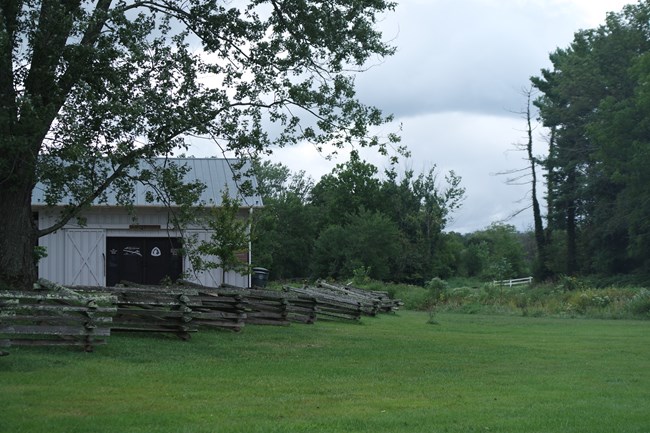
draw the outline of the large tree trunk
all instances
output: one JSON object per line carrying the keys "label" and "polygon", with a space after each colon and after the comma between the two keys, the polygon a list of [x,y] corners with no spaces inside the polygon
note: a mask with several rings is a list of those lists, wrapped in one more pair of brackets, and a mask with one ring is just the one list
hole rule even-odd
{"label": "large tree trunk", "polygon": [[12,179],[20,181],[11,185],[3,186],[0,190],[0,247],[0,284],[12,286],[18,288],[31,288],[37,277],[34,249],[37,244],[38,238],[31,207],[32,183],[30,173],[23,173],[23,176],[12,176]]}
{"label": "large tree trunk", "polygon": [[556,134],[556,127],[551,127],[551,134],[549,138],[549,148],[548,155],[545,166],[547,174],[546,175],[546,180],[547,184],[546,189],[547,225],[546,227],[545,236],[546,255],[544,258],[549,273],[551,276],[555,273],[549,269],[550,259],[549,248],[553,242],[553,232],[555,223],[553,215],[558,211],[555,206],[556,181],[555,176],[555,164],[556,144],[555,140]]}

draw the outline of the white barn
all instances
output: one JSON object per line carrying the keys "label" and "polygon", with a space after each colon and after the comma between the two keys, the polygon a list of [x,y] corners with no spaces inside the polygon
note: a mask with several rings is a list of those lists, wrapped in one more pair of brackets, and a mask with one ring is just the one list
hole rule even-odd
{"label": "white barn", "polygon": [[[74,217],[61,229],[39,239],[39,245],[46,249],[47,256],[39,261],[38,268],[39,278],[44,278],[66,286],[111,286],[123,280],[146,284],[157,284],[169,277],[173,279],[183,275],[189,280],[206,286],[217,287],[223,283],[222,270],[218,268],[210,271],[194,272],[188,259],[180,255],[181,233],[170,229],[170,209],[159,203],[147,203],[146,196],[148,188],[137,184],[132,212],[117,204],[117,200],[109,195],[106,203],[95,204],[80,216],[85,220],[82,226]],[[220,206],[222,193],[226,190],[240,201],[240,216],[245,217],[255,209],[262,206],[262,199],[257,195],[242,197],[237,182],[248,180],[253,183],[253,189],[257,189],[256,179],[245,177],[236,180],[232,167],[236,160],[210,158],[176,158],[167,160],[189,168],[184,178],[185,182],[200,181],[207,186],[202,195],[200,201]],[[56,221],[62,207],[46,207],[43,186],[38,184],[33,193],[32,204],[39,228],[51,227]],[[243,287],[250,287],[250,276],[231,271],[226,274],[225,283]],[[197,235],[199,240],[208,240],[211,233],[203,228],[189,228],[184,235]],[[251,256],[250,244],[247,252],[242,252],[240,258],[250,264]],[[245,174],[250,167],[248,163],[239,171]]]}

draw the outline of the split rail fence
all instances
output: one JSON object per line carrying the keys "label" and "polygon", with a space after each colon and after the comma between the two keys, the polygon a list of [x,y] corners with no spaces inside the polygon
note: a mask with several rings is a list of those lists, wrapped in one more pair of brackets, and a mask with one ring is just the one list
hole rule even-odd
{"label": "split rail fence", "polygon": [[95,345],[105,344],[112,327],[112,318],[116,311],[115,298],[104,293],[82,293],[44,281],[40,281],[43,290],[19,291],[0,291],[0,347],[23,346],[80,346],[87,351],[92,351]]}
{"label": "split rail fence", "polygon": [[320,282],[313,286],[293,287],[287,286],[281,291],[253,288],[245,289],[231,286],[212,288],[185,282],[173,287],[146,286],[125,282],[115,287],[81,287],[67,288],[42,280],[41,285],[45,290],[0,292],[0,349],[16,345],[79,345],[90,351],[94,345],[103,344],[112,332],[167,333],[186,340],[200,328],[213,328],[239,331],[247,324],[286,326],[292,323],[312,324],[319,320],[338,320],[358,322],[362,316],[373,316],[396,311],[403,304],[390,298],[386,292],[368,291],[352,287]]}

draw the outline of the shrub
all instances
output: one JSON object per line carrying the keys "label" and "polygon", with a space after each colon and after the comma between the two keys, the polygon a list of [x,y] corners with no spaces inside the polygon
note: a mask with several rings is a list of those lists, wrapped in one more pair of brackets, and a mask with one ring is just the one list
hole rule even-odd
{"label": "shrub", "polygon": [[586,313],[589,308],[601,309],[607,306],[611,303],[611,298],[607,295],[598,290],[586,290],[584,291],[577,292],[569,296],[567,310],[570,311],[574,311],[582,314]]}
{"label": "shrub", "polygon": [[426,310],[430,295],[429,291],[424,288],[415,286],[411,286],[406,290],[399,291],[399,294],[396,293],[396,297],[400,299],[404,304],[404,308],[408,310]]}
{"label": "shrub", "polygon": [[565,275],[560,277],[559,284],[560,282],[560,288],[565,291],[574,291],[583,290],[587,289],[587,284],[583,281],[574,276],[567,276]]}
{"label": "shrub", "polygon": [[460,287],[447,290],[445,294],[445,302],[450,305],[462,305],[468,303],[473,303],[477,301],[478,297],[477,290],[467,287]]}
{"label": "shrub", "polygon": [[438,291],[442,292],[448,288],[448,284],[443,280],[437,277],[435,277],[426,283],[425,287],[430,290]]}
{"label": "shrub", "polygon": [[633,296],[627,304],[628,311],[634,315],[650,318],[650,290],[646,289],[642,289]]}
{"label": "shrub", "polygon": [[370,275],[369,277],[371,268],[362,265],[352,270],[353,274],[352,280],[353,284],[358,285],[368,284],[371,280]]}
{"label": "shrub", "polygon": [[480,294],[480,302],[484,304],[492,304],[499,303],[503,300],[505,293],[505,288],[501,286],[490,283],[483,285]]}

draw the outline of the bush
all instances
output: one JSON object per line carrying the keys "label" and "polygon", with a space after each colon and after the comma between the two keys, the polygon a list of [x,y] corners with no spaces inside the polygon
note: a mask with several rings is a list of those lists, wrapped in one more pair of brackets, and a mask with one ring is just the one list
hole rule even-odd
{"label": "bush", "polygon": [[422,311],[427,309],[427,304],[430,299],[430,294],[428,290],[422,287],[414,286],[408,286],[407,290],[399,290],[396,294],[396,298],[400,299],[404,304],[404,308],[408,310],[417,310]]}
{"label": "bush", "polygon": [[628,311],[634,315],[641,316],[646,318],[650,318],[650,290],[646,289],[641,289],[638,293],[633,296],[627,305]]}
{"label": "bush", "polygon": [[429,292],[433,302],[441,301],[445,292],[448,288],[448,284],[443,280],[437,277],[436,277],[426,283],[425,287]]}
{"label": "bush", "polygon": [[574,291],[583,290],[587,289],[587,284],[583,281],[574,276],[569,276],[563,275],[565,276],[561,276],[559,281],[561,289],[567,291]]}
{"label": "bush", "polygon": [[448,287],[448,283],[443,280],[437,277],[435,277],[426,283],[425,287],[430,290],[439,291],[443,291],[447,289]]}
{"label": "bush", "polygon": [[597,309],[601,309],[609,305],[612,300],[608,295],[596,290],[588,290],[577,292],[571,295],[568,300],[567,311],[574,311],[584,315],[589,308]]}
{"label": "bush", "polygon": [[357,286],[367,284],[371,281],[370,274],[370,267],[360,266],[352,270],[353,274],[352,283]]}

